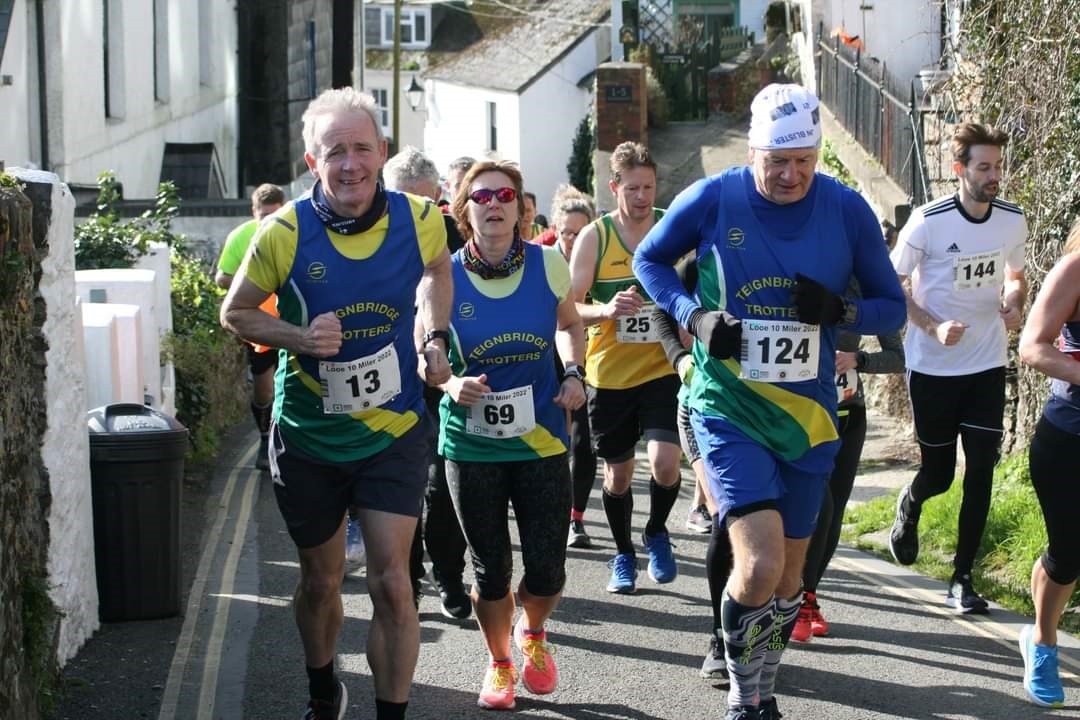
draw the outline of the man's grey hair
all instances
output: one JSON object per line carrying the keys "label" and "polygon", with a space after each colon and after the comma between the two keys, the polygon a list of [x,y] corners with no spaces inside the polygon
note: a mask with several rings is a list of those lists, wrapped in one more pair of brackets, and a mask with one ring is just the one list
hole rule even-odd
{"label": "man's grey hair", "polygon": [[381,109],[370,94],[348,87],[325,90],[310,103],[302,116],[303,127],[302,134],[306,153],[317,157],[319,149],[314,136],[316,119],[325,115],[366,112],[371,119],[375,129],[377,138],[380,143],[384,140],[381,124]]}
{"label": "man's grey hair", "polygon": [[413,188],[419,183],[426,181],[437,191],[440,186],[440,174],[434,162],[413,146],[406,146],[387,161],[383,169],[384,181],[387,189],[413,192]]}

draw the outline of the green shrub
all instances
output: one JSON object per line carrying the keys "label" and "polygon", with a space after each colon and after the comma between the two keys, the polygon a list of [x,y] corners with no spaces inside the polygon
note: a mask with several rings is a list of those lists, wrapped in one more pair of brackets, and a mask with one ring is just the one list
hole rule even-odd
{"label": "green shrub", "polygon": [[223,290],[217,287],[207,268],[197,258],[187,255],[180,246],[171,253],[173,330],[163,343],[164,355],[172,360],[176,375],[176,402],[178,419],[191,431],[194,449],[193,461],[208,460],[216,454],[222,433],[242,418],[246,404],[247,390],[245,378],[246,360],[242,343],[220,326],[218,315]]}
{"label": "green shrub", "polygon": [[143,212],[139,217],[121,223],[115,207],[120,198],[119,184],[113,172],[107,170],[98,176],[99,197],[96,211],[84,222],[76,226],[74,236],[76,269],[130,268],[146,252],[151,242],[162,242],[168,245],[182,239],[171,232],[171,222],[179,210],[179,199],[175,186],[170,182],[160,183],[153,207]]}
{"label": "green shrub", "polygon": [[596,144],[591,114],[587,114],[580,122],[573,141],[571,156],[567,166],[568,177],[571,184],[579,190],[591,197],[594,193],[593,183],[594,179],[593,157]]}
{"label": "green shrub", "polygon": [[842,183],[858,191],[860,185],[836,153],[835,147],[829,139],[824,138],[820,155],[820,163],[823,167],[823,171]]}
{"label": "green shrub", "polygon": [[[1045,549],[1047,539],[1042,514],[1029,478],[1027,450],[1011,454],[995,470],[991,508],[973,572],[976,586],[982,594],[1005,607],[1029,615],[1035,611],[1029,594],[1032,565]],[[946,581],[951,578],[963,484],[962,477],[957,477],[947,493],[928,500],[923,506],[919,524],[920,555],[914,567],[918,572]],[[893,521],[896,499],[894,495],[877,498],[847,511],[844,538],[858,547],[888,556],[888,549],[866,535],[890,530]],[[1080,632],[1080,622],[1072,613],[1066,613],[1061,625],[1070,632]],[[1071,605],[1080,602],[1080,590],[1073,594]]]}
{"label": "green shrub", "polygon": [[23,578],[21,597],[23,636],[23,646],[26,656],[26,665],[36,684],[39,709],[47,716],[54,712],[58,699],[58,683],[59,669],[55,656],[55,645],[60,613],[49,596],[49,589],[46,577],[39,575],[30,575]]}

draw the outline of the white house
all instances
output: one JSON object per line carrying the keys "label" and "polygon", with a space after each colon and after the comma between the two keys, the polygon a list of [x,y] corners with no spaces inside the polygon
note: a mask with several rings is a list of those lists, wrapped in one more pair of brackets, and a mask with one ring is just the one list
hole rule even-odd
{"label": "white house", "polygon": [[537,8],[518,13],[519,19],[497,33],[493,33],[423,73],[425,113],[424,150],[442,169],[458,156],[495,157],[520,162],[526,189],[537,194],[539,212],[546,213],[556,186],[568,180],[567,165],[578,124],[589,112],[593,97],[592,76],[599,64],[610,58],[609,0],[553,0]]}
{"label": "white house", "polygon": [[180,172],[199,175],[209,196],[236,193],[236,15],[232,4],[200,0],[59,0],[55,2],[15,0],[0,4],[0,108],[0,159],[9,166],[46,167],[68,183],[92,184],[101,170],[114,169],[128,197],[153,197],[161,176],[167,142],[178,154]]}
{"label": "white house", "polygon": [[948,55],[947,46],[955,28],[954,18],[959,11],[961,0],[910,1],[900,2],[893,0],[813,0],[824,22],[824,34],[827,39],[834,30],[842,28],[848,36],[858,36],[864,46],[863,56],[885,63],[888,73],[905,85],[916,79],[921,70],[936,68],[943,55]]}

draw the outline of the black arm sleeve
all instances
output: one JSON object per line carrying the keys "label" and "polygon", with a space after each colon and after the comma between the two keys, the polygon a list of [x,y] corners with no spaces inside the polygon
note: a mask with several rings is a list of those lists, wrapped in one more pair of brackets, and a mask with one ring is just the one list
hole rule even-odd
{"label": "black arm sleeve", "polygon": [[[656,326],[661,345],[672,367],[676,367],[680,359],[690,352],[682,345],[678,325],[674,318],[658,306],[654,309],[651,320]],[[696,262],[691,258],[685,258],[676,265],[676,271],[680,280],[688,291],[692,293],[696,290],[697,276],[697,269]]]}

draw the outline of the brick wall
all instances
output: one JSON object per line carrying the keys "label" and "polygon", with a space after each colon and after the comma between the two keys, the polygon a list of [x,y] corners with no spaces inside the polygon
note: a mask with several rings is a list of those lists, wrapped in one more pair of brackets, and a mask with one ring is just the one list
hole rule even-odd
{"label": "brick wall", "polygon": [[759,90],[774,81],[775,72],[769,67],[761,67],[758,62],[762,49],[760,45],[744,51],[730,61],[721,63],[708,71],[707,92],[709,113],[731,113],[740,114],[748,111],[751,100]]}
{"label": "brick wall", "polygon": [[596,118],[597,150],[610,152],[623,141],[633,141],[647,144],[647,122],[646,77],[644,64],[636,63],[604,63],[597,68],[596,85]]}

